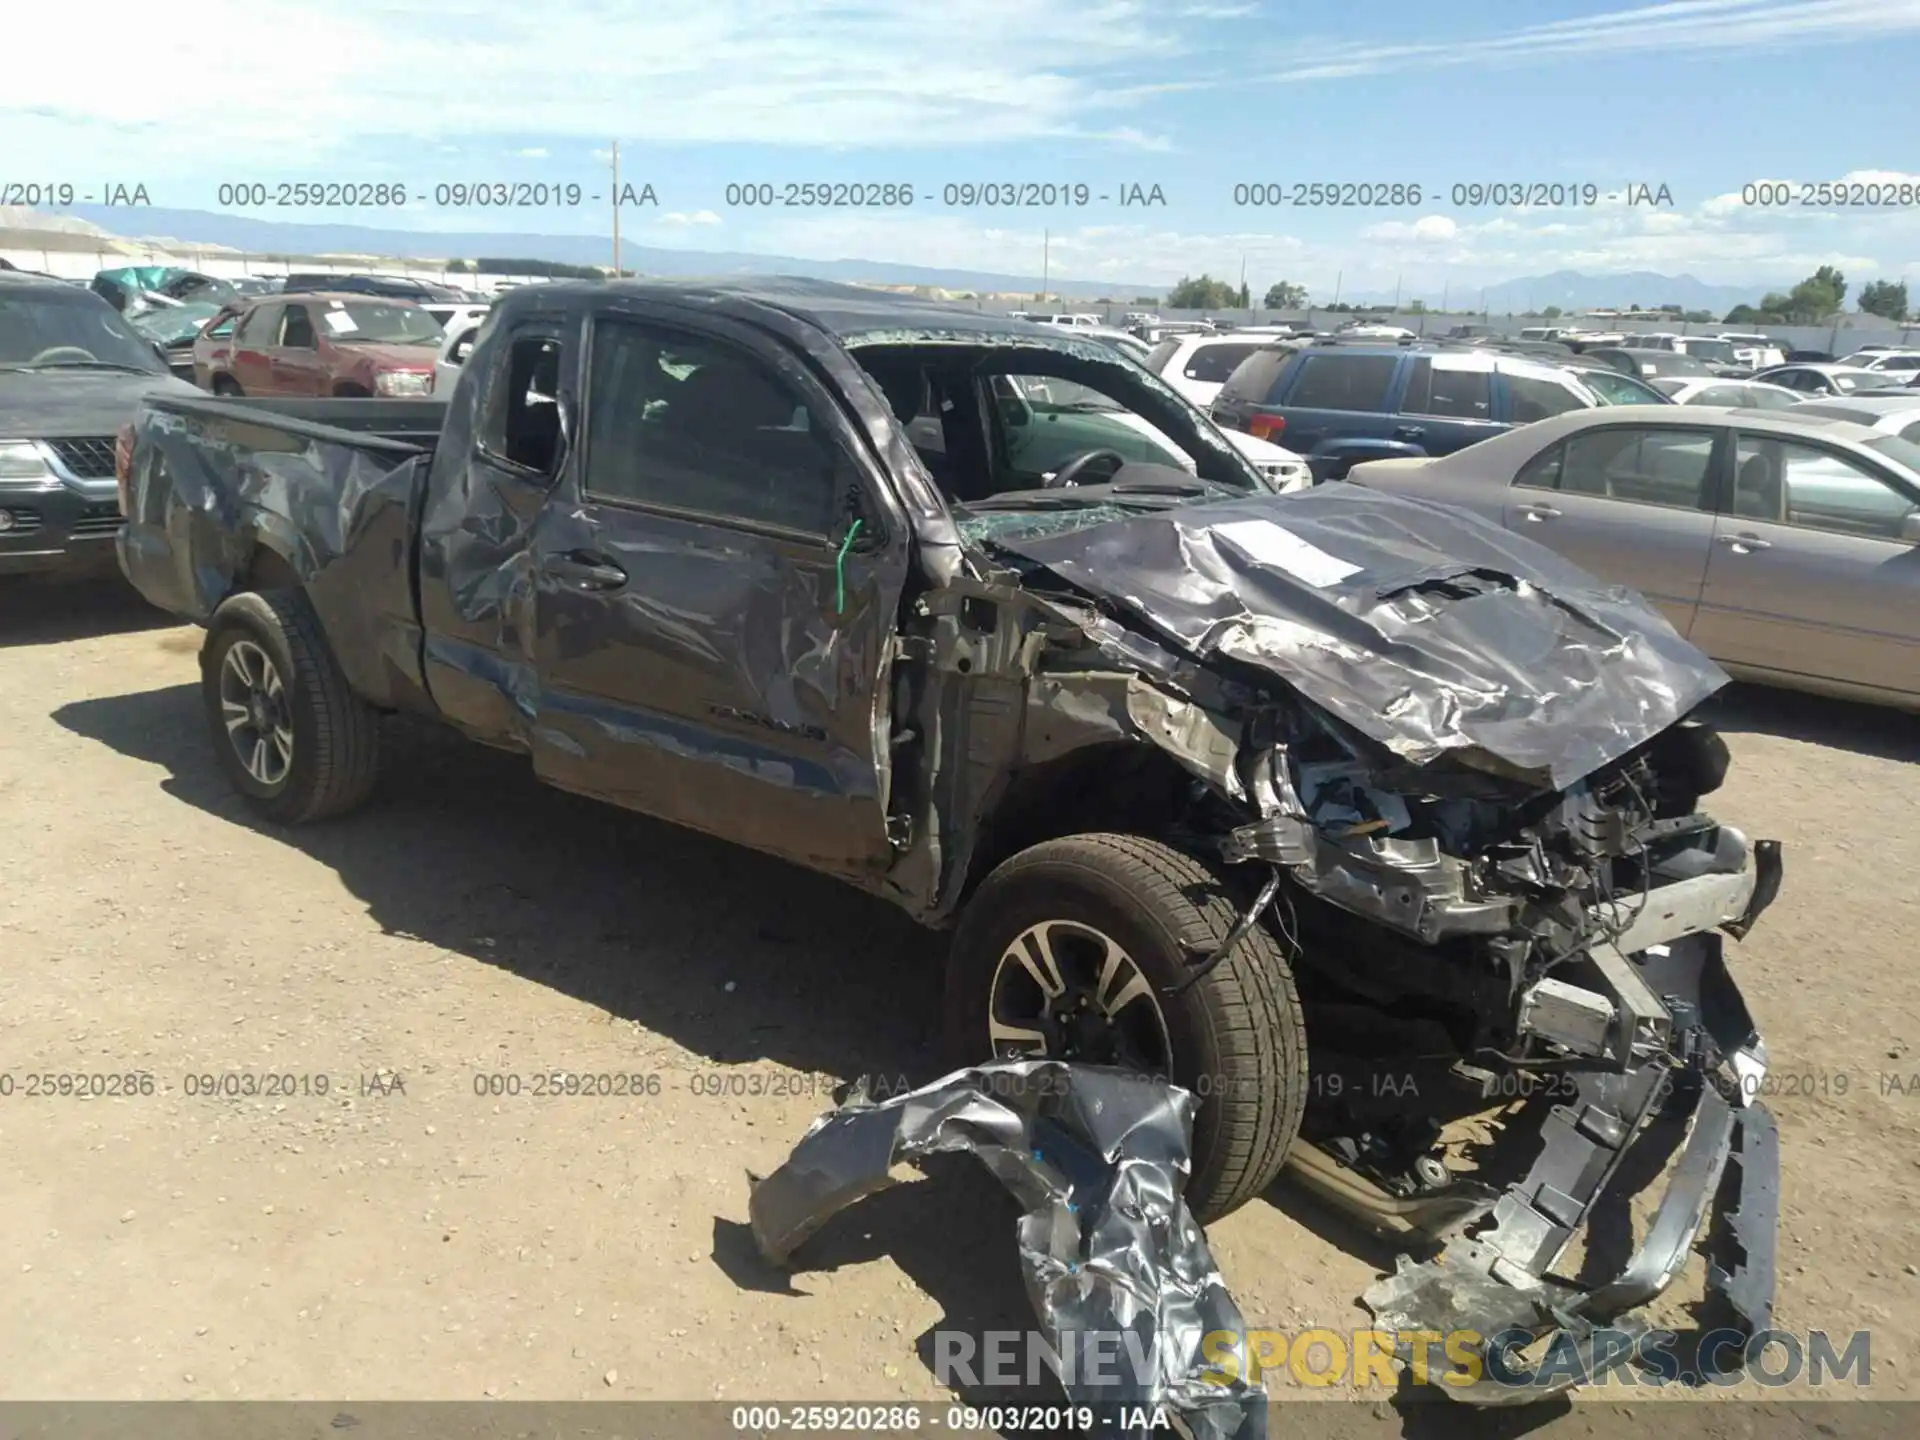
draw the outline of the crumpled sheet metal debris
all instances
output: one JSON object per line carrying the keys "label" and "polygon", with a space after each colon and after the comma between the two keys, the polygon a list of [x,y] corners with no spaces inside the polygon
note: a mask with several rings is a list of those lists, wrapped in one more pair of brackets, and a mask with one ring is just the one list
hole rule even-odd
{"label": "crumpled sheet metal debris", "polygon": [[1259,497],[1177,508],[1060,534],[998,537],[997,543],[1150,625],[1200,658],[1218,655],[1273,674],[1407,761],[1424,765],[1451,753],[1560,790],[1653,737],[1729,682],[1726,675],[1635,594],[1603,583],[1547,549],[1455,508],[1342,483],[1282,497]]}
{"label": "crumpled sheet metal debris", "polygon": [[[1064,1359],[1076,1342],[1132,1332],[1150,1373],[1138,1374],[1111,1337],[1100,1384],[1091,1383],[1089,1357],[1059,1367],[1069,1401],[1113,1415],[1116,1407],[1162,1407],[1180,1416],[1197,1440],[1252,1440],[1265,1435],[1265,1389],[1246,1380],[1245,1324],[1182,1197],[1189,1164],[1193,1098],[1185,1091],[1135,1073],[1049,1060],[1016,1060],[959,1070],[914,1091],[875,1104],[860,1090],[815,1122],[784,1165],[754,1186],[749,1210],[756,1242],[769,1261],[784,1265],[796,1248],[840,1210],[890,1185],[894,1165],[940,1152],[971,1152],[1007,1186],[1025,1210],[1016,1232],[1024,1282],[1050,1350]],[[1201,1355],[1203,1337],[1223,1330],[1239,1338],[1228,1384],[1201,1377],[1220,1357]]]}

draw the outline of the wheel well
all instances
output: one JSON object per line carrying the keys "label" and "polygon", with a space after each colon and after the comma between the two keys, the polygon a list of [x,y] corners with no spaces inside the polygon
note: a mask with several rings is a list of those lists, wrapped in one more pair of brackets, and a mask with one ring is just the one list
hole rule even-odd
{"label": "wheel well", "polygon": [[264,546],[257,546],[251,556],[246,571],[238,577],[232,593],[253,592],[299,588],[301,581],[293,566],[278,553]]}
{"label": "wheel well", "polygon": [[370,398],[372,392],[365,387],[353,382],[342,382],[334,387],[332,393],[335,398]]}
{"label": "wheel well", "polygon": [[1020,770],[984,820],[962,891],[966,897],[1003,861],[1035,844],[1073,834],[1104,831],[1168,838],[1191,811],[1201,782],[1163,751],[1144,743],[1116,743],[1090,746],[1048,764]]}

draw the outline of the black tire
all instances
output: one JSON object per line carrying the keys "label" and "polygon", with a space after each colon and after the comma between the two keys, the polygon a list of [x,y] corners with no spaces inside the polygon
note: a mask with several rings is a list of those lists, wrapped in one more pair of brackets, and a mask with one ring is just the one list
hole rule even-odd
{"label": "black tire", "polygon": [[237,381],[226,375],[221,375],[213,378],[211,382],[211,393],[217,396],[234,397],[243,395],[243,391]]}
{"label": "black tire", "polygon": [[[201,654],[203,700],[218,761],[230,782],[257,813],[280,824],[299,824],[343,814],[364,803],[377,780],[379,749],[378,713],[350,690],[307,598],[295,589],[231,595],[211,616]],[[249,641],[277,671],[291,738],[291,754],[282,773],[269,782],[251,774],[228,730],[221,686],[230,651]]]}
{"label": "black tire", "polygon": [[1308,1091],[1307,1038],[1293,975],[1281,946],[1264,925],[1258,926],[1207,975],[1176,997],[1163,992],[1190,974],[1191,956],[1212,953],[1238,919],[1239,906],[1219,875],[1192,857],[1143,836],[1085,833],[1042,843],[1007,859],[981,884],[960,918],[946,972],[945,1015],[949,1058],[957,1067],[991,1057],[988,1022],[993,979],[1003,954],[1031,926],[1050,920],[1089,926],[1119,943],[1156,991],[1171,1046],[1171,1076],[1197,1097],[1188,1205],[1202,1222],[1228,1214],[1261,1192],[1278,1175],[1299,1127]]}

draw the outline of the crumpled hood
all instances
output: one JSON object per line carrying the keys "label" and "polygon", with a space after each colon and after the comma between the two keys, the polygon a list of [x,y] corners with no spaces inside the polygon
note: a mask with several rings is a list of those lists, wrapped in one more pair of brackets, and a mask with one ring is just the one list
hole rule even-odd
{"label": "crumpled hood", "polygon": [[1472,762],[1475,752],[1559,790],[1617,758],[1679,720],[1730,678],[1635,594],[1599,581],[1540,545],[1450,506],[1336,483],[1286,497],[1264,496],[1177,508],[1032,538],[998,541],[1201,658],[1223,655],[1278,676],[1318,705],[1411,762],[1424,764],[1453,752]]}
{"label": "crumpled hood", "polygon": [[112,436],[121,424],[131,420],[144,396],[155,393],[203,394],[189,384],[169,374],[137,375],[123,372],[67,370],[0,374],[0,439],[47,439]]}

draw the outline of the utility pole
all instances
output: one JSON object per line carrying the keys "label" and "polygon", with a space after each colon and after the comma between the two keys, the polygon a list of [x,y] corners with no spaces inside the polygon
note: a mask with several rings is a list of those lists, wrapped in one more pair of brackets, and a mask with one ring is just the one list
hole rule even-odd
{"label": "utility pole", "polygon": [[1448,304],[1448,297],[1450,290],[1450,282],[1443,282],[1443,295],[1442,304],[1440,310],[1443,315],[1447,312]]}
{"label": "utility pole", "polygon": [[1247,294],[1249,310],[1251,310],[1251,298],[1247,291],[1247,259],[1245,253],[1243,252],[1240,276],[1240,288],[1243,294]]}
{"label": "utility pole", "polygon": [[613,273],[616,280],[621,277],[621,256],[619,212],[619,156],[618,141],[611,141]]}
{"label": "utility pole", "polygon": [[1333,308],[1338,306],[1342,287],[1343,277],[1343,271],[1338,271],[1336,277],[1336,285],[1332,304]]}
{"label": "utility pole", "polygon": [[1396,275],[1396,286],[1394,306],[1394,312],[1397,318],[1400,308],[1401,294],[1403,275]]}
{"label": "utility pole", "polygon": [[1043,262],[1042,293],[1041,297],[1044,303],[1048,292],[1050,265],[1050,229],[1043,229]]}

